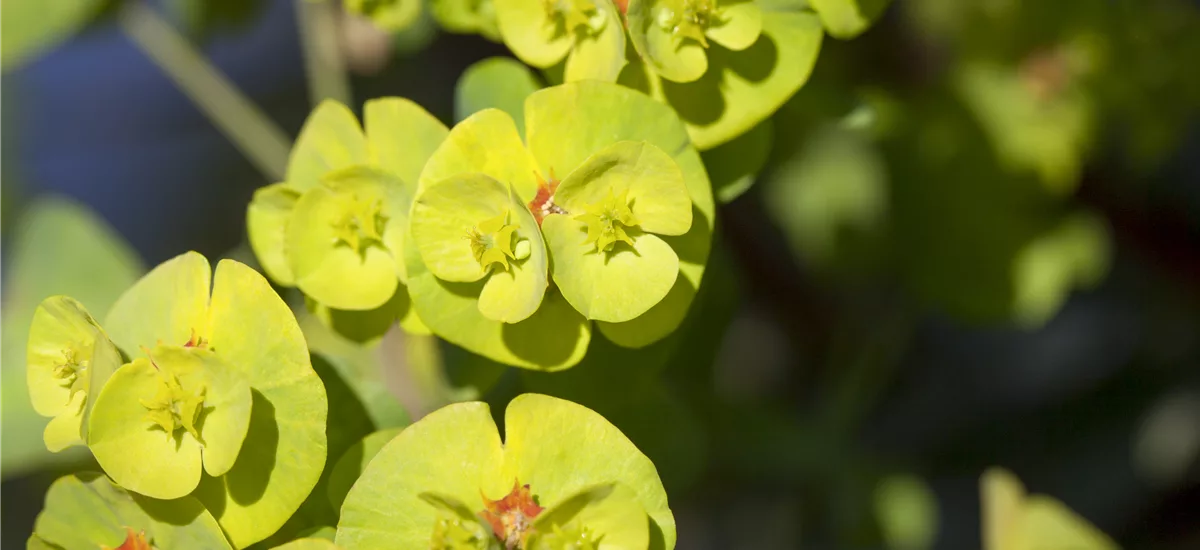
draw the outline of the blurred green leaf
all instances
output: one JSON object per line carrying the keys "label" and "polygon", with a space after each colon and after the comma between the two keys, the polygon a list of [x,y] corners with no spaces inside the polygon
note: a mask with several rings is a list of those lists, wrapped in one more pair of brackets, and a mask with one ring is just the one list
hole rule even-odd
{"label": "blurred green leaf", "polygon": [[524,108],[525,100],[528,96],[542,87],[540,80],[529,68],[515,59],[504,57],[493,57],[479,61],[467,68],[458,81],[455,94],[455,120],[461,121],[478,111],[488,108],[496,108],[504,111],[510,115],[517,126],[518,133],[524,138]]}
{"label": "blurred green leaf", "polygon": [[892,550],[924,550],[932,547],[937,535],[939,526],[939,511],[936,496],[922,480],[913,476],[892,476],[881,481],[874,493],[876,516],[888,546]]}
{"label": "blurred green leaf", "polygon": [[765,189],[768,211],[787,237],[798,256],[822,268],[832,268],[847,260],[853,249],[854,240],[878,234],[886,225],[890,207],[888,173],[885,162],[877,148],[862,133],[830,125],[815,130],[807,135],[798,153],[787,160],[773,172]]}
{"label": "blurred green leaf", "polygon": [[809,4],[818,13],[827,32],[836,38],[843,39],[853,38],[865,31],[879,17],[891,0],[809,0]]}
{"label": "blurred green leaf", "polygon": [[42,431],[48,420],[37,415],[32,408],[25,381],[25,348],[31,321],[37,305],[46,297],[62,294],[75,298],[98,317],[102,316],[123,292],[136,281],[144,269],[134,253],[109,226],[81,205],[62,198],[45,198],[33,202],[17,223],[13,254],[9,266],[3,299],[2,368],[0,372],[0,387],[2,391],[2,469],[4,477],[21,474],[34,469],[79,460],[87,456],[81,447],[51,455],[42,443]]}
{"label": "blurred green leaf", "polygon": [[760,123],[748,132],[726,143],[701,153],[710,178],[716,199],[721,203],[728,203],[741,196],[754,184],[771,153],[773,130],[770,118]]}
{"label": "blurred green leaf", "polygon": [[86,25],[103,7],[107,0],[5,0],[0,6],[0,63],[5,71],[12,70],[24,62],[67,39]]}

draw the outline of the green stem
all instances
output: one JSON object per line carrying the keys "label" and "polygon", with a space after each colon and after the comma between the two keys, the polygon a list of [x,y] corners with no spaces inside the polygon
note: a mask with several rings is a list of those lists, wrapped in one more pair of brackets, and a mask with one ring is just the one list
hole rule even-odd
{"label": "green stem", "polygon": [[241,151],[262,173],[273,181],[283,181],[287,163],[291,141],[285,133],[247,98],[243,95],[182,36],[166,21],[150,8],[137,1],[125,3],[118,16],[119,26],[143,53],[152,60]]}
{"label": "green stem", "polygon": [[328,0],[296,0],[296,6],[299,30],[305,61],[311,99],[314,106],[324,99],[334,99],[346,105],[351,105],[352,92],[340,51],[338,40],[340,29],[338,25],[338,6]]}

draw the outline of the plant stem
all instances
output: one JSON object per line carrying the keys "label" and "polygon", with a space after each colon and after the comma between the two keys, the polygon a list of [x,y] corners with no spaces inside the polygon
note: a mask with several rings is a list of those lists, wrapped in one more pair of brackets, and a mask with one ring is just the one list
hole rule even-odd
{"label": "plant stem", "polygon": [[242,152],[262,173],[273,181],[283,181],[287,163],[291,141],[285,133],[247,98],[243,95],[182,36],[166,21],[150,8],[139,1],[125,3],[118,15],[119,26],[132,40],[135,45],[163,71],[184,93]]}
{"label": "plant stem", "polygon": [[297,20],[309,84],[310,98],[314,106],[324,99],[334,99],[346,105],[352,105],[352,92],[340,51],[339,43],[338,6],[328,0],[296,0]]}

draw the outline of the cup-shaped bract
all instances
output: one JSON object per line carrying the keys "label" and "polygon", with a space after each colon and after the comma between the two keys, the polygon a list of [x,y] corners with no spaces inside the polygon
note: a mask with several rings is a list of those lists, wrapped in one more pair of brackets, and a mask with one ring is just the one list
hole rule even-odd
{"label": "cup-shaped bract", "polygon": [[621,15],[612,0],[495,0],[496,15],[502,39],[522,61],[539,68],[551,67],[566,58],[564,77],[567,82],[589,79],[615,82],[626,62],[626,39]]}
{"label": "cup-shaped bract", "polygon": [[37,308],[30,329],[27,349],[26,378],[33,408],[41,415],[52,418],[42,435],[49,451],[57,452],[69,446],[85,444],[87,420],[98,394],[110,376],[122,363],[121,355],[106,333],[79,302],[66,296],[56,296],[45,299]]}
{"label": "cup-shaped bract", "polygon": [[[673,184],[649,184],[643,192],[653,194],[656,198],[629,207],[636,216],[642,207],[652,208],[636,218],[645,233],[654,233],[678,257],[679,273],[666,295],[643,314],[624,322],[597,321],[597,326],[606,337],[624,347],[642,347],[659,340],[674,331],[683,320],[700,285],[710,250],[715,210],[710,184],[699,154],[690,143],[686,127],[669,107],[629,88],[598,82],[578,82],[541,90],[528,97],[525,108],[528,147],[543,174],[567,174],[549,202],[541,207],[548,214],[560,210],[572,216],[582,213],[562,210],[557,192],[573,175],[574,170],[592,170],[585,166],[590,158],[615,153],[623,146],[629,155],[637,148],[631,144],[616,146],[619,142],[645,142],[634,165],[661,166],[665,164],[657,152],[668,154],[682,176],[691,211],[689,216],[679,212],[679,189]],[[552,276],[558,282],[558,251],[551,244]],[[585,186],[607,197],[605,184]],[[674,177],[672,168],[661,168],[668,182]],[[622,307],[611,302],[602,306],[617,311]],[[636,170],[613,172],[627,176],[640,172]],[[581,232],[575,242],[583,242],[588,236]],[[609,184],[616,196],[623,188]],[[614,302],[624,299],[621,295],[609,295]],[[625,176],[610,181],[633,181]],[[543,230],[549,235],[545,224],[552,216],[543,220]],[[618,242],[613,249],[628,245]],[[668,256],[664,249],[658,257]],[[630,198],[636,194],[630,187]],[[639,237],[630,236],[636,244]]]}
{"label": "cup-shaped bract", "polygon": [[506,186],[486,174],[468,173],[455,176],[423,188],[413,204],[410,228],[414,245],[420,253],[422,261],[434,276],[448,282],[473,283],[486,278],[480,289],[477,307],[482,315],[491,320],[507,323],[516,323],[529,318],[540,306],[547,288],[548,268],[547,252],[537,222],[511,186]]}
{"label": "cup-shaped bract", "polygon": [[[406,249],[411,295],[415,309],[432,332],[471,351],[510,365],[540,370],[555,370],[575,365],[587,349],[593,318],[608,338],[625,347],[642,347],[665,337],[680,325],[699,286],[710,249],[714,209],[710,186],[698,153],[689,143],[685,127],[670,108],[626,87],[590,81],[561,85],[531,94],[524,105],[527,147],[510,116],[496,109],[481,110],[457,125],[426,164],[419,183],[410,231],[422,231],[415,226],[416,211],[426,193],[447,181],[490,183],[497,205],[504,185],[510,186],[540,226],[549,247],[552,280],[539,307],[526,319],[516,323],[499,322],[482,314],[480,274],[479,261],[468,254],[469,242],[461,237],[464,226],[489,221],[481,215],[459,221],[445,241],[456,246],[459,271],[432,255],[424,260],[413,245]],[[456,193],[445,196],[444,210],[463,199]],[[555,174],[566,174],[561,183]]]}
{"label": "cup-shaped bract", "polygon": [[422,165],[448,132],[444,125],[413,102],[400,98],[385,98],[368,101],[364,108],[365,130],[348,108],[334,101],[325,101],[311,113],[292,151],[285,182],[259,189],[247,210],[247,225],[251,246],[268,274],[278,283],[299,288],[321,307],[352,311],[367,311],[386,307],[407,280],[403,251],[409,206]]}
{"label": "cup-shaped bract", "polygon": [[[684,40],[682,48],[657,57],[661,62],[655,66],[655,56],[648,53],[649,41],[656,36],[663,38],[656,21],[653,0],[631,0],[628,15],[630,35],[639,54],[621,75],[619,82],[647,93],[672,107],[686,124],[693,143],[702,151],[721,145],[747,132],[772,115],[806,83],[816,60],[824,34],[819,18],[803,3],[786,0],[757,0],[753,2],[715,4],[717,11],[730,10],[742,13],[736,17],[729,16],[727,29],[738,38],[754,36],[754,40],[743,44],[713,37],[711,25],[706,35],[709,45],[706,49],[691,38]],[[734,20],[745,24],[732,25]]]}
{"label": "cup-shaped bract", "polygon": [[643,314],[662,300],[674,285],[679,272],[679,259],[671,247],[656,234],[676,236],[686,234],[692,223],[692,205],[679,167],[671,157],[653,145],[645,142],[621,141],[593,154],[559,184],[554,194],[555,212],[546,216],[542,225],[554,262],[554,280],[568,301],[588,319],[617,323],[629,321]]}
{"label": "cup-shaped bract", "polygon": [[446,31],[459,34],[478,34],[494,42],[502,42],[496,17],[494,0],[431,0],[430,5],[431,13],[439,25]]}
{"label": "cup-shaped bract", "polygon": [[349,550],[399,547],[423,548],[435,542],[460,544],[462,548],[554,548],[565,539],[604,542],[604,548],[674,548],[676,533],[666,494],[653,464],[613,425],[593,411],[575,403],[537,394],[524,394],[512,400],[506,411],[503,443],[486,403],[456,403],[432,413],[395,436],[373,459],[345,499],[337,532],[336,544]]}
{"label": "cup-shaped bract", "polygon": [[[193,251],[163,263],[146,275],[117,301],[105,321],[114,342],[131,357],[139,355],[138,350],[150,350],[150,356],[122,367],[129,384],[120,389],[112,379],[105,389],[115,399],[144,383],[147,390],[164,387],[167,396],[178,395],[181,405],[200,395],[198,386],[179,375],[175,383],[161,379],[173,369],[160,362],[157,373],[149,361],[157,361],[157,345],[175,361],[195,361],[214,376],[222,364],[248,384],[252,403],[245,440],[255,443],[243,445],[225,475],[203,477],[193,494],[209,509],[237,548],[252,544],[275,532],[298,508],[318,481],[325,463],[327,402],[324,387],[313,369],[303,335],[290,309],[260,274],[238,262],[222,259],[214,273],[206,259]],[[127,407],[145,415],[151,410],[139,400],[155,406],[157,393],[151,392],[128,403],[113,404],[114,416],[121,416]],[[152,425],[141,417],[133,419],[152,436],[165,440],[162,427]],[[202,440],[208,436],[204,408],[194,425]],[[211,474],[225,468],[229,456],[221,456],[215,465],[204,464]],[[206,409],[218,382],[210,382],[204,391]],[[157,464],[146,460],[140,475],[151,476]],[[94,414],[89,425],[95,430],[102,421]],[[211,403],[214,418],[222,403]],[[234,439],[229,433],[210,436]],[[121,432],[113,427],[109,432],[117,436]]]}
{"label": "cup-shaped bract", "polygon": [[186,347],[163,345],[149,351],[149,357],[140,357],[118,369],[98,396],[91,416],[88,444],[103,470],[122,487],[153,498],[174,499],[191,493],[199,484],[202,469],[211,476],[222,476],[233,467],[249,428],[252,400],[250,388],[243,374],[209,349],[196,346]]}
{"label": "cup-shaped bract", "polygon": [[417,0],[347,0],[344,4],[347,11],[370,18],[373,23],[381,29],[394,32],[406,29],[421,15],[423,1]]}
{"label": "cup-shaped bract", "polygon": [[708,68],[708,49],[711,42],[732,51],[746,50],[757,41],[763,29],[763,12],[754,0],[629,0],[627,17],[631,40],[641,57],[662,77],[675,82],[692,82],[704,75]]}
{"label": "cup-shaped bract", "polygon": [[[414,308],[425,325],[444,339],[479,354],[510,365],[539,370],[556,370],[572,366],[584,356],[591,334],[590,324],[553,289],[546,289],[546,254],[537,223],[527,205],[538,194],[538,165],[522,141],[512,118],[500,110],[484,109],[456,125],[424,167],[411,214],[409,241],[417,244],[405,248],[410,294]],[[512,258],[500,251],[509,267],[502,273],[498,264],[485,273],[472,248],[472,235],[495,239],[499,232],[484,232],[477,226],[486,222],[494,225],[502,209],[507,213],[500,226],[516,225],[510,240]],[[520,322],[502,322],[495,311],[486,315],[484,310],[499,309],[511,297],[489,296],[490,305],[483,304],[484,288],[494,284],[491,293],[519,283],[528,285],[536,274],[543,289],[527,288],[516,302],[536,308]],[[476,213],[454,223],[454,202],[479,202]],[[441,218],[447,221],[445,240],[434,239]],[[437,243],[444,243],[459,253],[448,256],[438,253]],[[476,197],[476,191],[459,193],[469,187],[484,191],[487,198]],[[530,257],[515,262],[519,248]],[[522,280],[515,277],[514,263],[524,274]],[[429,265],[421,257],[427,253]]]}
{"label": "cup-shaped bract", "polygon": [[93,472],[84,472],[62,477],[55,481],[46,494],[45,507],[36,519],[29,547],[34,549],[37,542],[48,548],[199,548],[218,550],[231,548],[215,519],[196,498],[188,496],[172,500],[155,500],[132,493],[114,484],[104,475]]}

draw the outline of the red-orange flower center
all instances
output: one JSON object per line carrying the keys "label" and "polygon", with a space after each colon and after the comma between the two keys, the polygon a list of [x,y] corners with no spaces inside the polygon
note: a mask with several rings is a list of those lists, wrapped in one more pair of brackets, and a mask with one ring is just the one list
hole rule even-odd
{"label": "red-orange flower center", "polygon": [[496,538],[505,544],[506,549],[511,550],[523,548],[534,519],[544,510],[533,499],[529,485],[520,485],[519,481],[514,480],[514,486],[510,493],[502,498],[494,501],[481,494],[485,507],[480,515],[491,527]]}
{"label": "red-orange flower center", "polygon": [[535,176],[538,182],[538,188],[534,199],[528,205],[529,209],[540,226],[544,218],[550,214],[562,214],[566,212],[554,203],[554,195],[560,182],[555,179],[553,169],[551,169],[548,180],[542,178],[541,175],[535,172]]}
{"label": "red-orange flower center", "polygon": [[152,547],[147,539],[144,531],[136,532],[131,527],[126,527],[127,537],[123,543],[119,546],[111,549],[105,546],[101,545],[101,550],[152,550]]}

